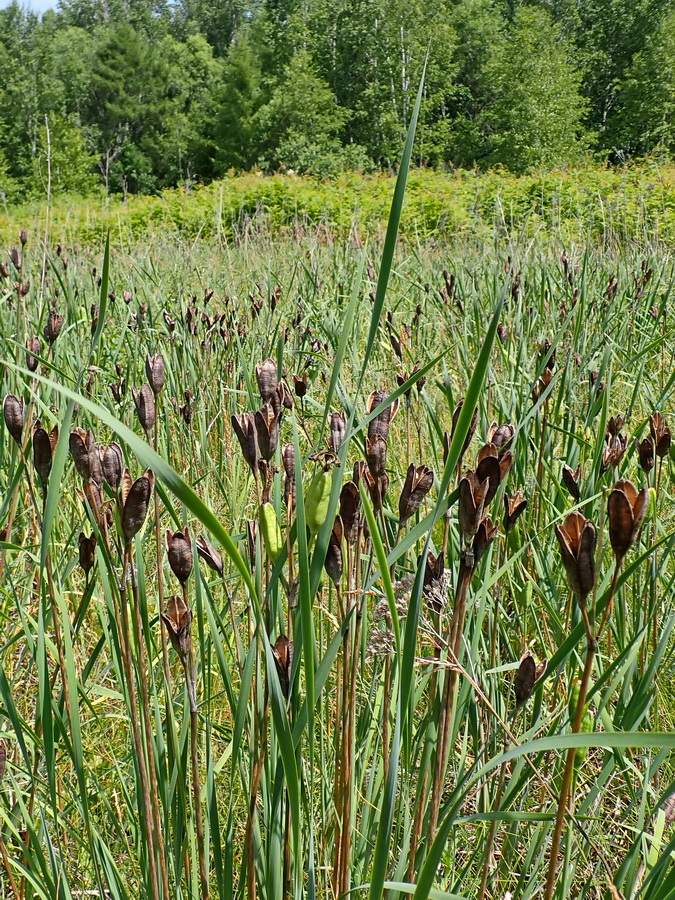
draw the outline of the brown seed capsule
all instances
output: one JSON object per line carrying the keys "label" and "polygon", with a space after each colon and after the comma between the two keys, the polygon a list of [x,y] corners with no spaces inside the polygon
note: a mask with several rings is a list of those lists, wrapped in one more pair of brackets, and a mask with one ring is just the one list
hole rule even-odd
{"label": "brown seed capsule", "polygon": [[515,433],[515,428],[512,424],[507,423],[497,426],[497,423],[493,423],[489,429],[487,438],[489,443],[493,444],[500,455],[510,447]]}
{"label": "brown seed capsule", "polygon": [[545,339],[543,343],[537,343],[540,361],[544,361],[545,370],[553,371],[555,364],[556,351],[552,347],[553,345],[549,339]]}
{"label": "brown seed capsule", "polygon": [[603,451],[600,473],[603,474],[610,468],[616,468],[622,460],[627,448],[627,436],[620,434],[612,435],[608,433],[607,438],[607,445]]}
{"label": "brown seed capsule", "polygon": [[513,459],[511,452],[506,450],[499,457],[495,444],[486,444],[480,450],[477,458],[476,473],[477,478],[481,483],[485,478],[489,479],[489,485],[484,504],[487,507],[495,496],[499,486],[506,476],[511,467]]}
{"label": "brown seed capsule", "polygon": [[593,588],[595,577],[595,562],[594,558],[596,539],[596,527],[577,510],[568,515],[563,524],[555,526],[555,531],[560,547],[563,562],[571,588],[576,595],[580,604],[584,605],[587,597]]}
{"label": "brown seed capsule", "polygon": [[306,394],[308,389],[308,384],[306,380],[306,376],[304,375],[301,377],[294,373],[293,378],[295,395],[302,399]]}
{"label": "brown seed capsule", "polygon": [[26,244],[28,239],[28,232],[26,228],[21,228],[19,234],[19,240],[23,248]]}
{"label": "brown seed capsule", "polygon": [[165,363],[162,355],[158,353],[156,354],[147,356],[145,366],[148,382],[155,396],[159,395],[165,383]]}
{"label": "brown seed capsule", "polygon": [[254,421],[257,437],[258,450],[260,458],[269,462],[275,454],[278,443],[279,433],[279,426],[281,417],[280,412],[275,412],[271,404],[266,404],[254,414]]}
{"label": "brown seed capsule", "polygon": [[523,492],[519,490],[512,497],[507,493],[504,494],[505,515],[504,520],[504,529],[507,535],[513,529],[518,519],[522,514],[527,506],[527,501],[524,497]]}
{"label": "brown seed capsule", "polygon": [[609,522],[609,533],[611,546],[618,560],[622,560],[636,539],[648,508],[649,492],[647,487],[643,487],[639,492],[629,480],[618,480],[609,496],[607,509]]}
{"label": "brown seed capsule", "polygon": [[113,490],[117,491],[120,485],[124,468],[124,460],[122,450],[119,444],[115,442],[111,442],[106,448],[100,448],[102,469],[104,478]]}
{"label": "brown seed capsule", "polygon": [[21,273],[22,266],[21,259],[19,252],[17,248],[10,248],[9,255],[13,265],[17,273]]}
{"label": "brown seed capsule", "polygon": [[181,596],[174,595],[169,598],[165,610],[162,614],[162,619],[165,625],[169,638],[174,649],[182,660],[188,659],[191,648],[191,625],[193,614]]}
{"label": "brown seed capsule", "polygon": [[368,436],[365,443],[366,457],[368,467],[374,478],[379,478],[385,473],[387,456],[387,445],[385,440],[379,433],[372,436]]}
{"label": "brown seed capsule", "polygon": [[129,544],[142,527],[146,518],[150,499],[154,488],[155,475],[149,468],[132,484],[129,471],[125,468],[122,479],[122,529],[125,540]]}
{"label": "brown seed capsule", "polygon": [[357,486],[352,480],[344,484],[341,490],[340,497],[340,516],[343,526],[343,530],[345,539],[348,544],[352,545],[357,541],[359,528],[361,520],[361,502],[359,490]]}
{"label": "brown seed capsule", "polygon": [[[399,407],[398,397],[393,403],[387,406],[374,418],[369,422],[368,429],[368,437],[381,436],[385,442],[387,441],[391,423]],[[370,394],[366,402],[366,407],[367,413],[371,413],[383,403],[387,398],[387,393],[383,390],[376,390]]]}
{"label": "brown seed capsule", "polygon": [[94,565],[95,561],[96,538],[94,534],[87,538],[83,532],[80,532],[78,540],[79,550],[79,564],[87,576]]}
{"label": "brown seed capsule", "polygon": [[578,503],[580,500],[580,492],[579,483],[581,476],[581,466],[579,465],[576,470],[572,470],[568,465],[564,464],[563,466],[562,475],[563,481],[573,499]]}
{"label": "brown seed capsule", "polygon": [[344,440],[346,432],[346,417],[344,412],[332,412],[330,418],[330,435],[328,439],[328,446],[334,453],[338,453],[340,447]]}
{"label": "brown seed capsule", "polygon": [[218,573],[222,577],[224,568],[222,556],[210,543],[203,535],[197,538],[196,544],[198,555],[203,559],[210,568]]}
{"label": "brown seed capsule", "polygon": [[619,434],[625,425],[625,419],[621,416],[611,416],[607,423],[606,430],[608,435],[613,437]]}
{"label": "brown seed capsule", "polygon": [[140,423],[145,431],[148,440],[150,440],[156,417],[155,404],[153,392],[149,384],[144,383],[139,391],[132,389],[132,395],[137,411]]}
{"label": "brown seed capsule", "polygon": [[56,309],[52,308],[43,331],[45,338],[50,346],[55,342],[61,332],[64,321],[64,317],[56,313]]}
{"label": "brown seed capsule", "polygon": [[343,570],[343,555],[342,551],[343,529],[343,524],[339,514],[335,520],[334,525],[329,540],[324,566],[326,572],[336,586],[338,585],[341,579]]}
{"label": "brown seed capsule", "polygon": [[3,403],[3,413],[6,426],[8,431],[17,444],[21,446],[24,421],[24,403],[23,398],[19,399],[11,393],[5,396]]}
{"label": "brown seed capsule", "polygon": [[504,345],[508,337],[509,331],[508,327],[499,322],[497,329],[497,335],[501,343]]}
{"label": "brown seed capsule", "polygon": [[477,477],[477,473],[469,469],[461,478],[459,488],[458,519],[460,530],[465,537],[473,537],[476,533],[482,518],[485,500],[490,484],[488,476],[481,480]]}
{"label": "brown seed capsule", "polygon": [[[462,454],[463,456],[470,444],[476,429],[478,416],[478,409],[475,408],[462,450]],[[454,435],[464,403],[464,399],[461,399],[457,404],[453,412],[451,438]]]}
{"label": "brown seed capsule", "polygon": [[275,665],[281,688],[284,698],[288,698],[293,655],[293,642],[288,639],[285,635],[280,635],[277,639],[272,649]]}
{"label": "brown seed capsule", "polygon": [[32,372],[36,372],[38,365],[38,361],[37,357],[41,354],[41,344],[38,336],[35,335],[29,339],[27,345],[26,364],[28,369]]}
{"label": "brown seed capsule", "polygon": [[486,516],[480,523],[477,531],[474,537],[472,546],[473,560],[473,568],[475,569],[491,544],[494,540],[497,534],[497,528],[494,524],[489,516]]}
{"label": "brown seed capsule", "polygon": [[46,431],[39,420],[35,423],[33,434],[33,456],[34,466],[38,475],[43,491],[46,492],[47,488],[49,475],[51,471],[53,455],[57,445],[59,432],[57,424],[48,435]]}
{"label": "brown seed capsule", "polygon": [[653,438],[649,434],[641,441],[636,439],[635,443],[640,465],[644,472],[647,473],[652,470],[655,464],[655,451]]}
{"label": "brown seed capsule", "polygon": [[517,707],[521,707],[530,697],[537,682],[542,676],[547,664],[546,660],[537,665],[531,652],[528,650],[521,659],[519,667],[514,680],[514,691]]}
{"label": "brown seed capsule", "polygon": [[434,477],[433,471],[425,465],[417,467],[412,463],[408,469],[406,479],[399,502],[399,521],[401,526],[414,514],[433,485]]}
{"label": "brown seed capsule", "polygon": [[0,277],[4,280],[9,277],[9,269],[6,263],[0,263]]}
{"label": "brown seed capsule", "polygon": [[69,435],[69,448],[79,475],[86,482],[92,482],[99,486],[103,484],[103,473],[101,463],[100,451],[95,442],[92,430],[86,432],[80,428],[76,428]]}
{"label": "brown seed capsule", "polygon": [[277,365],[275,360],[269,358],[261,362],[256,365],[256,377],[260,394],[264,405],[268,404],[276,390],[278,382]]}
{"label": "brown seed capsule", "polygon": [[182,585],[186,583],[190,576],[193,565],[192,545],[189,533],[188,525],[181,531],[172,532],[169,530],[166,531],[166,541],[167,553],[170,566],[174,574]]}
{"label": "brown seed capsule", "polygon": [[661,413],[657,412],[650,417],[650,430],[654,445],[654,452],[659,458],[663,458],[667,456],[670,450],[671,442],[671,434],[670,429],[666,427],[664,419]]}
{"label": "brown seed capsule", "polygon": [[232,426],[239,441],[245,461],[246,461],[257,478],[258,473],[258,463],[259,455],[257,433],[255,422],[255,415],[252,411],[236,416],[231,417]]}

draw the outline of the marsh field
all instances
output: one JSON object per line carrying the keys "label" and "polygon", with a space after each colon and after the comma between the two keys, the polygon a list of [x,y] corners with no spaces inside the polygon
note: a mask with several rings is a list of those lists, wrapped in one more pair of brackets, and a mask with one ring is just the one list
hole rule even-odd
{"label": "marsh field", "polygon": [[[132,218],[150,199],[85,219],[75,206],[37,207],[5,212],[0,281],[3,416],[0,431],[0,890],[2,898],[401,898],[670,898],[675,890],[673,627],[675,623],[673,477],[673,265],[667,197],[632,180],[609,217],[600,172],[588,174],[584,204],[564,205],[572,176],[547,182],[555,217],[542,213],[541,196],[512,176],[484,176],[490,202],[466,205],[473,227],[414,222],[421,178],[412,172],[411,207],[390,178],[385,205],[351,222],[308,212],[300,201],[283,221],[217,205],[171,222]],[[335,184],[305,180],[300,189],[335,198]]]}

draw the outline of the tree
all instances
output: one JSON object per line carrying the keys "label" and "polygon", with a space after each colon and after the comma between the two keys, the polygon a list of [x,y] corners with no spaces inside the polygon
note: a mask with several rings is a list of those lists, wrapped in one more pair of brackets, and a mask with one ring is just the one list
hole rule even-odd
{"label": "tree", "polygon": [[510,30],[496,49],[493,60],[487,68],[494,84],[495,100],[483,116],[483,125],[492,149],[486,161],[491,165],[500,164],[520,173],[532,168],[564,165],[578,160],[586,148],[583,124],[587,106],[580,93],[581,75],[572,62],[572,47],[550,16],[544,10],[524,6],[516,11]]}

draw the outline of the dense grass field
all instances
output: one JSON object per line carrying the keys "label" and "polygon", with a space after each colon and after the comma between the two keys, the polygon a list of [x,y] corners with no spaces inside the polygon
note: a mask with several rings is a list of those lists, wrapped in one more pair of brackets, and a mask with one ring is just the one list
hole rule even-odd
{"label": "dense grass field", "polygon": [[[582,215],[494,217],[495,197],[467,228],[440,229],[419,214],[421,174],[412,177],[398,240],[384,239],[392,182],[372,179],[383,197],[353,222],[319,217],[318,208],[338,203],[339,185],[260,179],[266,198],[294,183],[322,199],[284,219],[199,217],[196,204],[214,205],[219,188],[111,207],[101,216],[67,204],[8,212],[2,222],[0,352],[4,402],[0,436],[0,896],[10,898],[149,897],[372,898],[671,897],[674,888],[673,581],[674,339],[668,190],[660,173],[663,194],[646,217],[609,219],[602,194],[588,190]],[[573,176],[549,176],[551,209],[565,209]],[[446,194],[470,211],[471,176],[458,176]],[[134,210],[169,209],[151,227]],[[604,185],[632,176],[597,172]],[[253,192],[253,176],[232,188]],[[178,221],[179,202],[195,214]]]}

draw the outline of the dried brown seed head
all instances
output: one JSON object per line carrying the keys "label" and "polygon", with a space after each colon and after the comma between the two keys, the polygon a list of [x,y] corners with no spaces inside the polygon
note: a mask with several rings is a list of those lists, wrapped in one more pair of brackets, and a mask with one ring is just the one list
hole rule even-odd
{"label": "dried brown seed head", "polygon": [[488,489],[485,497],[484,504],[486,508],[495,496],[501,481],[501,474],[500,461],[498,457],[496,447],[492,444],[487,444],[482,447],[477,457],[476,476],[479,482],[481,482],[488,478],[489,484]]}
{"label": "dried brown seed head", "polygon": [[278,382],[277,368],[277,364],[275,360],[269,358],[261,362],[256,365],[256,377],[260,394],[264,404],[269,403],[276,390]]}
{"label": "dried brown seed head", "polygon": [[385,440],[381,435],[376,433],[372,436],[368,436],[365,443],[366,457],[368,467],[374,478],[378,478],[382,476],[386,470],[387,452],[387,445]]}
{"label": "dried brown seed head", "polygon": [[560,547],[563,562],[571,589],[575,594],[580,604],[584,605],[587,598],[593,588],[595,577],[595,558],[596,530],[594,525],[579,512],[575,511],[568,515],[563,524],[555,526],[555,531]]}
{"label": "dried brown seed head", "polygon": [[616,482],[609,496],[607,509],[609,522],[609,533],[611,546],[618,560],[622,560],[636,539],[640,528],[646,515],[649,498],[649,492],[647,487],[643,487],[640,491],[628,480],[621,480]]}
{"label": "dried brown seed head", "polygon": [[185,660],[189,656],[191,648],[191,625],[193,614],[182,597],[174,595],[169,598],[165,610],[162,614],[162,619],[165,625],[171,644],[181,659]]}
{"label": "dried brown seed head", "polygon": [[258,463],[259,455],[257,433],[255,422],[255,415],[252,411],[236,416],[231,417],[232,426],[239,441],[245,461],[246,461],[256,477],[258,474]]}
{"label": "dried brown seed head", "polygon": [[119,444],[115,442],[111,442],[106,448],[100,448],[101,461],[103,474],[105,479],[113,490],[117,491],[120,485],[124,468],[124,462],[122,450]]}
{"label": "dried brown seed head", "polygon": [[132,395],[137,410],[139,421],[145,432],[148,439],[150,441],[156,417],[154,394],[149,384],[144,383],[139,391],[132,388]]}
{"label": "dried brown seed head", "polygon": [[150,499],[154,488],[155,475],[149,468],[134,482],[129,486],[130,478],[129,471],[125,469],[122,481],[123,500],[122,521],[122,529],[125,541],[129,544],[142,527],[146,518]]}
{"label": "dried brown seed head", "polygon": [[655,464],[655,450],[653,438],[648,434],[642,441],[636,440],[636,448],[638,455],[639,463],[644,472],[647,473],[653,469]]}
{"label": "dried brown seed head", "polygon": [[479,479],[476,472],[469,469],[460,480],[459,489],[458,518],[460,530],[465,537],[473,537],[476,533],[483,515],[485,500],[490,484],[489,478]]}
{"label": "dried brown seed head", "polygon": [[348,544],[352,545],[357,541],[359,528],[361,521],[361,502],[359,490],[354,481],[349,481],[344,484],[341,490],[340,497],[340,516],[343,527],[344,537]]}
{"label": "dried brown seed head", "polygon": [[625,425],[625,419],[621,416],[611,416],[607,423],[606,430],[609,436],[613,437],[619,434]]}
{"label": "dried brown seed head", "polygon": [[[368,429],[368,437],[381,436],[385,442],[387,441],[391,423],[399,408],[399,398],[388,405],[374,418],[369,422]],[[387,400],[388,394],[383,390],[376,390],[369,395],[366,404],[367,413],[370,414]]]}
{"label": "dried brown seed head", "polygon": [[19,240],[23,248],[26,244],[28,239],[28,232],[26,228],[21,228],[19,234]]}
{"label": "dried brown seed head", "polygon": [[[469,446],[476,429],[478,417],[478,410],[476,406],[474,410],[470,425],[464,443],[462,450],[462,455],[465,453]],[[455,432],[464,403],[464,399],[461,399],[457,404],[453,412],[451,437],[451,439]],[[445,455],[447,456],[447,451]]]}
{"label": "dried brown seed head", "polygon": [[525,499],[522,491],[518,490],[512,497],[507,493],[504,494],[505,515],[504,522],[504,529],[507,535],[511,531],[527,506],[527,500]]}
{"label": "dried brown seed head", "polygon": [[515,427],[508,422],[498,426],[497,423],[493,423],[489,429],[487,437],[488,443],[492,443],[495,447],[500,455],[510,447],[515,434]]}
{"label": "dried brown seed head", "polygon": [[198,555],[203,559],[210,568],[218,573],[222,577],[224,568],[222,556],[210,543],[203,535],[197,538],[196,544]]}
{"label": "dried brown seed head", "polygon": [[343,570],[343,562],[342,543],[344,530],[342,521],[339,515],[335,519],[334,525],[329,540],[324,566],[326,572],[336,586],[338,585],[341,579]]}
{"label": "dried brown seed head", "polygon": [[536,664],[532,653],[528,650],[521,659],[519,667],[514,680],[514,691],[517,707],[521,707],[528,700],[532,693],[537,682],[543,674],[546,668],[547,660],[543,660],[540,664]]}
{"label": "dried brown seed head", "polygon": [[24,423],[24,403],[23,398],[19,399],[12,394],[7,394],[4,399],[3,404],[3,413],[6,426],[8,431],[17,444],[21,446]]}
{"label": "dried brown seed head", "polygon": [[434,477],[433,471],[425,465],[417,467],[412,463],[408,469],[406,479],[399,502],[399,520],[401,526],[414,514],[433,485]]}
{"label": "dried brown seed head", "polygon": [[619,465],[625,454],[627,446],[627,437],[621,434],[611,435],[607,435],[607,445],[604,449],[600,469],[601,475],[610,468],[615,468]]}
{"label": "dried brown seed head", "polygon": [[670,450],[671,442],[671,433],[669,428],[665,425],[665,421],[661,413],[657,412],[650,417],[650,430],[652,438],[654,442],[655,454],[660,458],[667,456]]}
{"label": "dried brown seed head", "polygon": [[182,585],[186,583],[192,571],[193,563],[192,545],[187,525],[182,531],[171,532],[169,529],[166,533],[166,541],[167,553],[170,566],[174,574]]}
{"label": "dried brown seed head", "polygon": [[45,338],[50,346],[55,342],[61,332],[64,321],[64,317],[56,313],[56,309],[52,308],[43,331]]}
{"label": "dried brown seed head", "polygon": [[271,404],[265,404],[261,409],[255,412],[254,417],[254,421],[257,438],[258,449],[260,458],[268,462],[274,457],[278,443],[281,414],[280,408],[276,413]]}
{"label": "dried brown seed head", "polygon": [[551,348],[553,345],[549,339],[545,339],[543,343],[537,343],[540,362],[544,362],[545,370],[546,371],[552,372],[555,366],[556,350]]}
{"label": "dried brown seed head", "polygon": [[34,466],[38,475],[43,491],[46,492],[52,465],[53,454],[57,445],[59,432],[58,425],[48,434],[38,419],[35,424],[33,434],[33,456]]}
{"label": "dried brown seed head", "polygon": [[80,428],[75,428],[69,435],[69,448],[79,475],[86,482],[90,482],[100,486],[103,482],[103,474],[100,451],[95,442],[92,430],[86,432]]}
{"label": "dried brown seed head", "polygon": [[94,534],[87,538],[84,533],[80,532],[78,540],[79,552],[79,564],[87,576],[94,565],[95,561],[96,538]]}
{"label": "dried brown seed head", "polygon": [[9,255],[13,265],[16,271],[20,274],[22,267],[21,257],[17,248],[10,248]]}
{"label": "dried brown seed head", "polygon": [[330,418],[330,434],[328,440],[328,446],[334,453],[338,453],[340,447],[344,440],[346,432],[346,417],[344,412],[332,412]]}
{"label": "dried brown seed head", "polygon": [[277,639],[272,649],[276,669],[282,692],[285,698],[288,699],[293,656],[293,642],[288,639],[285,635],[280,635]]}
{"label": "dried brown seed head", "polygon": [[159,394],[164,386],[166,377],[164,360],[162,355],[158,353],[156,354],[147,356],[145,366],[148,382],[155,396]]}
{"label": "dried brown seed head", "polygon": [[580,492],[579,483],[581,476],[581,466],[579,465],[576,470],[572,470],[568,465],[564,464],[563,466],[562,475],[563,481],[573,499],[578,503],[580,500]]}
{"label": "dried brown seed head", "polygon": [[308,383],[306,379],[306,374],[301,377],[294,373],[293,378],[295,395],[302,399],[306,394],[308,389]]}
{"label": "dried brown seed head", "polygon": [[475,569],[491,544],[494,540],[497,534],[497,528],[494,524],[489,516],[486,516],[480,523],[474,537],[472,546],[473,558],[473,568]]}
{"label": "dried brown seed head", "polygon": [[36,372],[38,365],[38,358],[41,352],[41,344],[38,336],[34,335],[27,342],[26,364],[28,369],[32,372]]}

